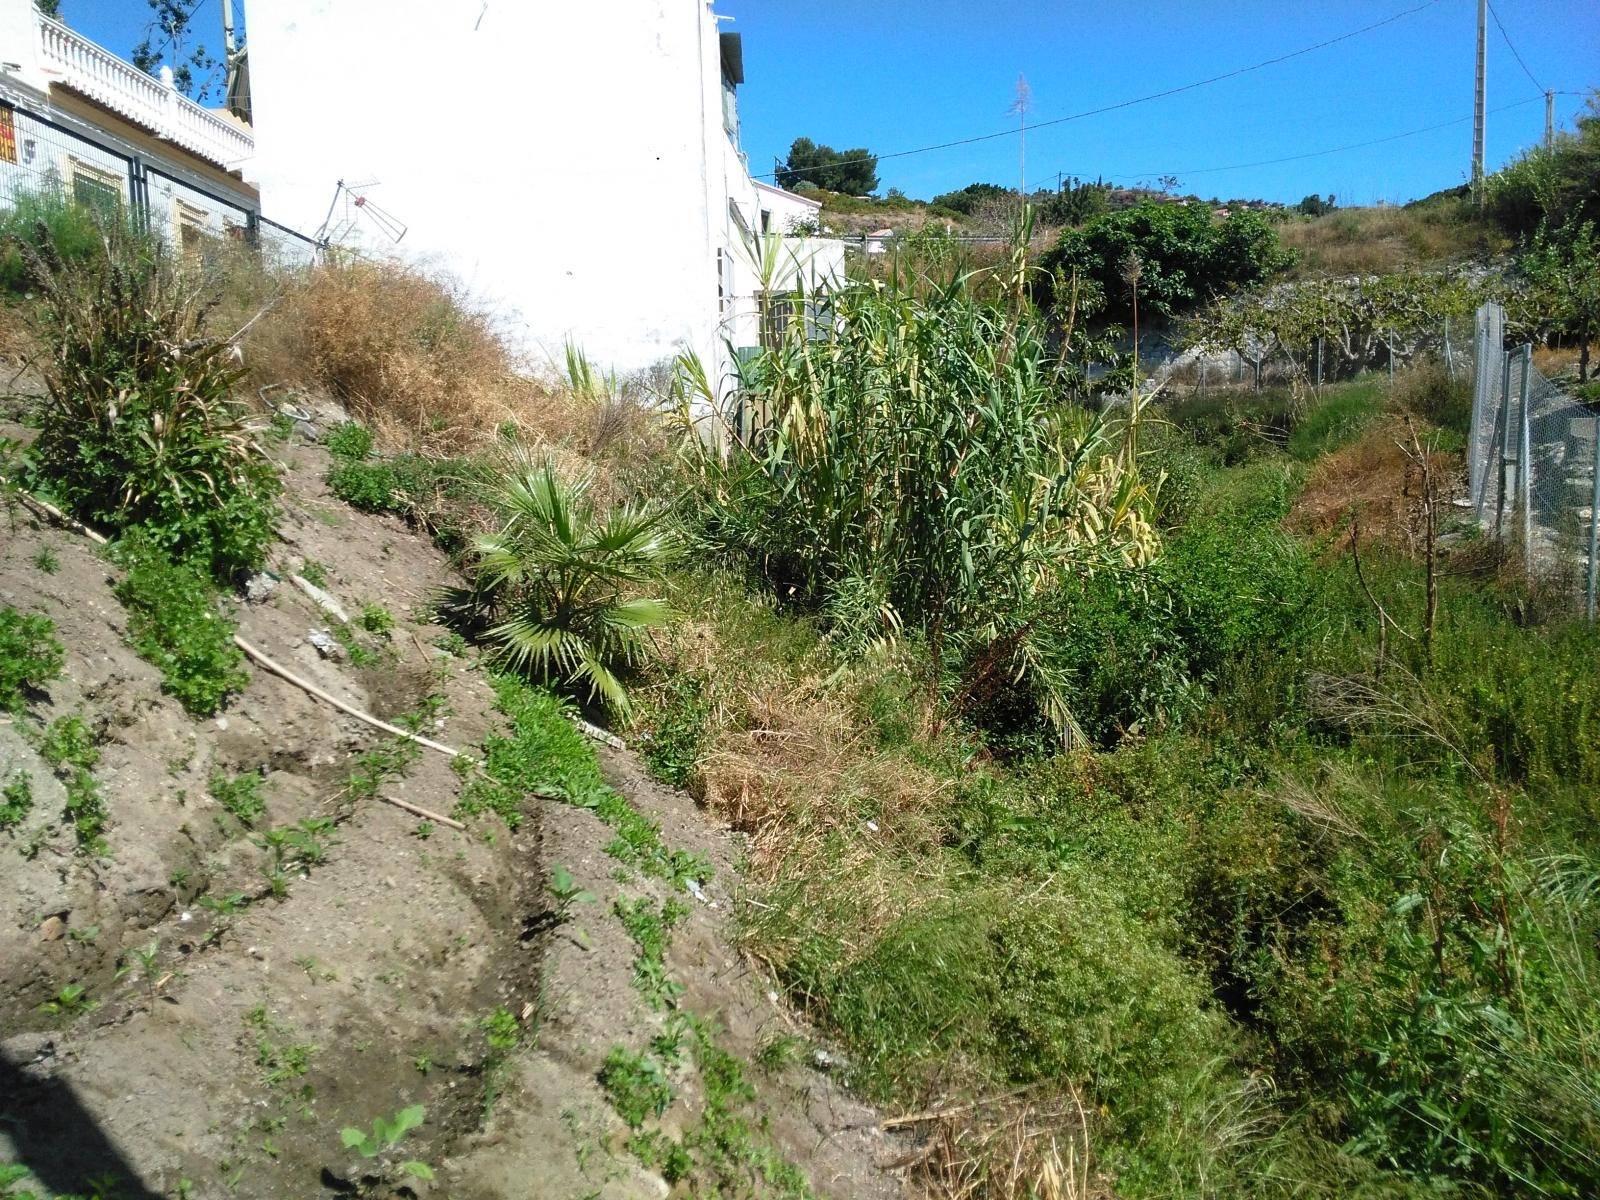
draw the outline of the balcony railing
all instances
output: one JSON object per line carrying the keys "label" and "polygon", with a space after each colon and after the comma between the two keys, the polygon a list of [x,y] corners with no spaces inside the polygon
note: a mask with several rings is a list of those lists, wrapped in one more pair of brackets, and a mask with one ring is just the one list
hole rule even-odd
{"label": "balcony railing", "polygon": [[42,68],[59,82],[167,140],[207,160],[231,169],[254,155],[252,134],[229,118],[207,110],[167,85],[124,61],[60,23],[39,14],[37,24]]}

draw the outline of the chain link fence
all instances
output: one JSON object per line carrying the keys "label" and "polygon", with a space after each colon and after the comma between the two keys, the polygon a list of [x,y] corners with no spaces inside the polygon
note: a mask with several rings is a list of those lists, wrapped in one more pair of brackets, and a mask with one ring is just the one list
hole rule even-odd
{"label": "chain link fence", "polygon": [[1600,569],[1600,417],[1583,402],[1568,394],[1533,365],[1531,344],[1505,349],[1505,312],[1492,302],[1478,308],[1475,325],[1473,411],[1468,446],[1468,474],[1471,504],[1483,531],[1518,553],[1527,578],[1583,596],[1590,619],[1595,619]]}

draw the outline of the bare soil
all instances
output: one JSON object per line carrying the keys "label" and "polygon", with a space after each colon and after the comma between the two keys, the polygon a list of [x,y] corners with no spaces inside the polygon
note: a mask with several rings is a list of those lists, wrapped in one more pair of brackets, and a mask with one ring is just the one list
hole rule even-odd
{"label": "bare soil", "polygon": [[[612,1045],[643,1046],[664,1022],[630,984],[635,946],[610,909],[617,895],[666,897],[667,883],[642,881],[602,852],[613,834],[588,811],[533,798],[517,833],[490,817],[456,833],[375,799],[354,803],[343,793],[357,756],[389,739],[260,669],[217,717],[197,722],[161,691],[160,674],[125,644],[126,616],[109,588],[116,571],[90,543],[16,508],[0,514],[0,604],[50,615],[67,650],[66,669],[22,720],[38,725],[79,712],[101,740],[97,775],[110,808],[106,859],[76,851],[62,789],[19,722],[0,723],[0,777],[31,774],[35,806],[22,827],[0,835],[0,1161],[27,1165],[39,1191],[85,1192],[94,1178],[115,1177],[122,1199],[363,1195],[478,1197],[668,1196],[672,1188],[625,1149],[626,1131],[595,1078]],[[285,449],[285,514],[271,570],[281,581],[263,603],[234,600],[241,634],[283,664],[362,709],[393,718],[442,695],[431,737],[468,749],[503,723],[475,659],[447,653],[423,619],[424,597],[452,574],[442,554],[398,520],[354,512],[325,490],[326,453],[298,440]],[[735,946],[739,847],[682,794],[654,786],[626,752],[604,752],[612,783],[662,826],[666,844],[706,853],[716,872],[676,933],[666,964],[685,989],[681,1002],[746,1063],[777,1033],[809,1047],[798,1063],[772,1072],[748,1067],[762,1134],[826,1196],[892,1196],[900,1184],[878,1166],[895,1157],[870,1110],[848,1098],[809,1048],[814,1045]],[[329,591],[351,612],[378,602],[397,618],[389,636],[357,635],[379,658],[364,669],[322,657],[307,638],[333,621],[288,580],[310,562],[326,567]],[[334,821],[322,863],[294,872],[282,897],[271,895],[261,832],[313,818]],[[446,756],[427,752],[379,791],[448,814],[461,785]],[[343,1146],[340,1133],[418,1103],[427,1117],[397,1152],[367,1161]],[[502,1005],[519,1018],[525,1037],[498,1080],[499,1100],[485,1113],[485,1018]],[[259,772],[268,812],[248,830],[208,793],[211,779]],[[566,923],[554,919],[546,881],[558,863],[596,896]],[[68,985],[82,986],[93,1008],[77,1014],[42,1009]],[[689,1082],[664,1121],[690,1123],[700,1099]],[[433,1183],[401,1174],[400,1157],[432,1164]],[[147,974],[132,952],[155,945],[155,970]]]}

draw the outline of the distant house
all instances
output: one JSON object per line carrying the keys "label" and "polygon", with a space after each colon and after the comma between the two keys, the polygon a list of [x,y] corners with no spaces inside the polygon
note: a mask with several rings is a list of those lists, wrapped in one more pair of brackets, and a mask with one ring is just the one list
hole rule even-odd
{"label": "distant house", "polygon": [[579,5],[505,0],[274,0],[249,12],[250,94],[256,141],[249,171],[288,223],[322,229],[330,242],[366,252],[398,253],[439,263],[503,315],[505,326],[538,362],[560,362],[566,343],[577,343],[599,366],[643,370],[686,349],[700,355],[713,379],[727,380],[740,350],[759,345],[771,294],[842,274],[842,246],[813,236],[786,241],[775,255],[762,239],[812,229],[817,203],[753,181],[740,142],[738,97],[745,80],[743,43],[705,0],[589,0]]}
{"label": "distant house", "polygon": [[121,209],[178,245],[193,247],[212,237],[257,241],[285,257],[308,259],[314,250],[312,243],[263,219],[259,190],[245,180],[242,169],[255,155],[251,127],[226,109],[206,109],[179,93],[167,78],[152,77],[37,10],[33,0],[0,0],[0,207],[27,192],[60,195],[90,206]]}

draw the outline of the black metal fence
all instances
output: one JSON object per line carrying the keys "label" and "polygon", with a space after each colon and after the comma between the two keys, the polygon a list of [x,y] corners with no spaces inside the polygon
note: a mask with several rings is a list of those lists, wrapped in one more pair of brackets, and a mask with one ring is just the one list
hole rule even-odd
{"label": "black metal fence", "polygon": [[320,249],[317,241],[261,216],[254,197],[243,190],[235,192],[175,163],[148,157],[120,139],[67,123],[15,101],[0,99],[0,207],[13,207],[30,195],[57,197],[102,210],[127,212],[137,225],[167,238],[172,244],[186,246],[211,237],[248,242],[283,265],[310,265]]}

